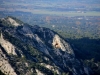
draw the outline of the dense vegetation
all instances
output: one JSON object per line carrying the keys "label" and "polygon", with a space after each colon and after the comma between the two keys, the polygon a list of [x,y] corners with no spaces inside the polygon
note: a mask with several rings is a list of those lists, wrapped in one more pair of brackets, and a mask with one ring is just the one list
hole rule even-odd
{"label": "dense vegetation", "polygon": [[92,39],[86,38],[83,38],[79,39],[69,39],[69,41],[73,46],[74,44],[73,48],[75,48],[76,56],[78,56],[78,58],[85,59],[90,59],[94,58],[95,61],[100,61],[100,57],[99,59],[100,53],[100,45],[99,47],[100,43],[100,39]]}

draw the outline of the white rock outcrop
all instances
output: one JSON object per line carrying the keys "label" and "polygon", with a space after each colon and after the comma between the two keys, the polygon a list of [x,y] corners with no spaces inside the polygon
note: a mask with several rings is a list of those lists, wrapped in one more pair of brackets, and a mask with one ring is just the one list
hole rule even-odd
{"label": "white rock outcrop", "polygon": [[64,52],[66,50],[62,42],[61,41],[60,37],[57,35],[55,35],[53,39],[53,43],[52,43],[55,48],[59,48],[63,50]]}
{"label": "white rock outcrop", "polygon": [[40,71],[37,69],[36,68],[37,75],[46,75],[44,74]]}
{"label": "white rock outcrop", "polygon": [[0,39],[0,44],[5,50],[8,54],[10,54],[17,55],[15,51],[15,47],[8,41],[4,39],[2,34],[1,32]]}
{"label": "white rock outcrop", "polygon": [[75,55],[74,54],[73,50],[70,46],[70,45],[61,38],[56,34],[53,39],[53,40],[52,44],[54,48],[59,49],[63,50],[61,51],[66,51],[67,53]]}
{"label": "white rock outcrop", "polygon": [[19,26],[21,24],[18,23],[13,19],[9,17],[8,17],[7,21],[11,23],[10,24],[14,25],[15,26]]}
{"label": "white rock outcrop", "polygon": [[18,75],[16,73],[8,61],[5,54],[3,53],[1,49],[0,50],[0,69],[4,74],[9,75]]}

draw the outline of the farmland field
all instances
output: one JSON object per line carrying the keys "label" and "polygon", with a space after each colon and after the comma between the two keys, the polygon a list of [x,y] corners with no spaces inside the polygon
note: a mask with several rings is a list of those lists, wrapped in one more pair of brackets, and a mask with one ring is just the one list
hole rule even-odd
{"label": "farmland field", "polygon": [[81,1],[79,2],[75,1],[77,2],[70,3],[70,0],[68,3],[67,1],[63,2],[64,1],[60,2],[59,1],[57,2],[53,1],[55,2],[43,1],[44,2],[40,1],[32,1],[30,0],[29,2],[25,1],[27,2],[23,2],[23,1],[19,3],[18,1],[10,1],[12,2],[7,1],[3,1],[0,5],[0,11],[8,11],[13,12],[17,11],[30,12],[34,14],[42,14],[40,15],[44,14],[49,15],[64,16],[100,16],[100,4],[96,2],[95,3],[91,3],[81,2]]}

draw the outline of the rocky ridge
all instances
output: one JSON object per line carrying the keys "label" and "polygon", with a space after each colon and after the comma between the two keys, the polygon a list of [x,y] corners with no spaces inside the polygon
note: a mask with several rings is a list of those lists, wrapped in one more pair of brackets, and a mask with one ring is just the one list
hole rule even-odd
{"label": "rocky ridge", "polygon": [[[88,67],[84,66],[84,64],[75,57],[74,51],[71,47],[69,43],[66,41],[60,36],[55,32],[47,28],[40,27],[36,25],[35,26],[31,26],[27,24],[23,23],[22,22],[15,19],[15,18],[10,17],[8,18],[9,19],[5,18],[2,20],[0,20],[0,55],[1,55],[0,58],[0,69],[3,73],[11,75],[29,75],[33,74],[42,75],[54,75],[52,74],[60,75],[64,75],[62,74],[68,75],[66,74],[73,75],[89,75],[89,71]],[[5,64],[3,63],[7,63],[7,65]],[[4,68],[1,67],[5,67],[5,69]],[[10,69],[6,70],[8,68]]]}

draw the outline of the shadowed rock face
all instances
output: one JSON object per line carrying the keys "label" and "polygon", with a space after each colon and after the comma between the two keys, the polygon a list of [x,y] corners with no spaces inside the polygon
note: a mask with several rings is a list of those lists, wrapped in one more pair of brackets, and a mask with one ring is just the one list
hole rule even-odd
{"label": "shadowed rock face", "polygon": [[[32,26],[25,24],[24,24],[21,26],[19,25],[15,27],[8,27],[7,25],[3,25],[1,21],[0,28],[1,33],[0,44],[0,51],[4,51],[0,53],[1,55],[5,54],[7,60],[1,56],[3,58],[0,61],[4,60],[7,61],[10,66],[6,66],[7,67],[12,68],[10,72],[15,74],[12,75],[22,75],[20,74],[28,75],[35,74],[40,75],[38,74],[45,75],[53,75],[55,72],[60,75],[64,73],[66,74],[69,73],[71,75],[82,75],[84,74],[88,75],[89,72],[87,67],[83,66],[83,63],[82,63],[77,59],[76,58],[73,50],[68,42],[67,42],[56,33],[50,29],[37,26]],[[4,72],[2,68],[0,68],[1,71]],[[6,64],[2,64],[2,66],[5,66],[5,65]],[[7,73],[8,75],[8,70]],[[15,19],[14,21],[16,21]],[[87,68],[87,72],[86,70]]]}

